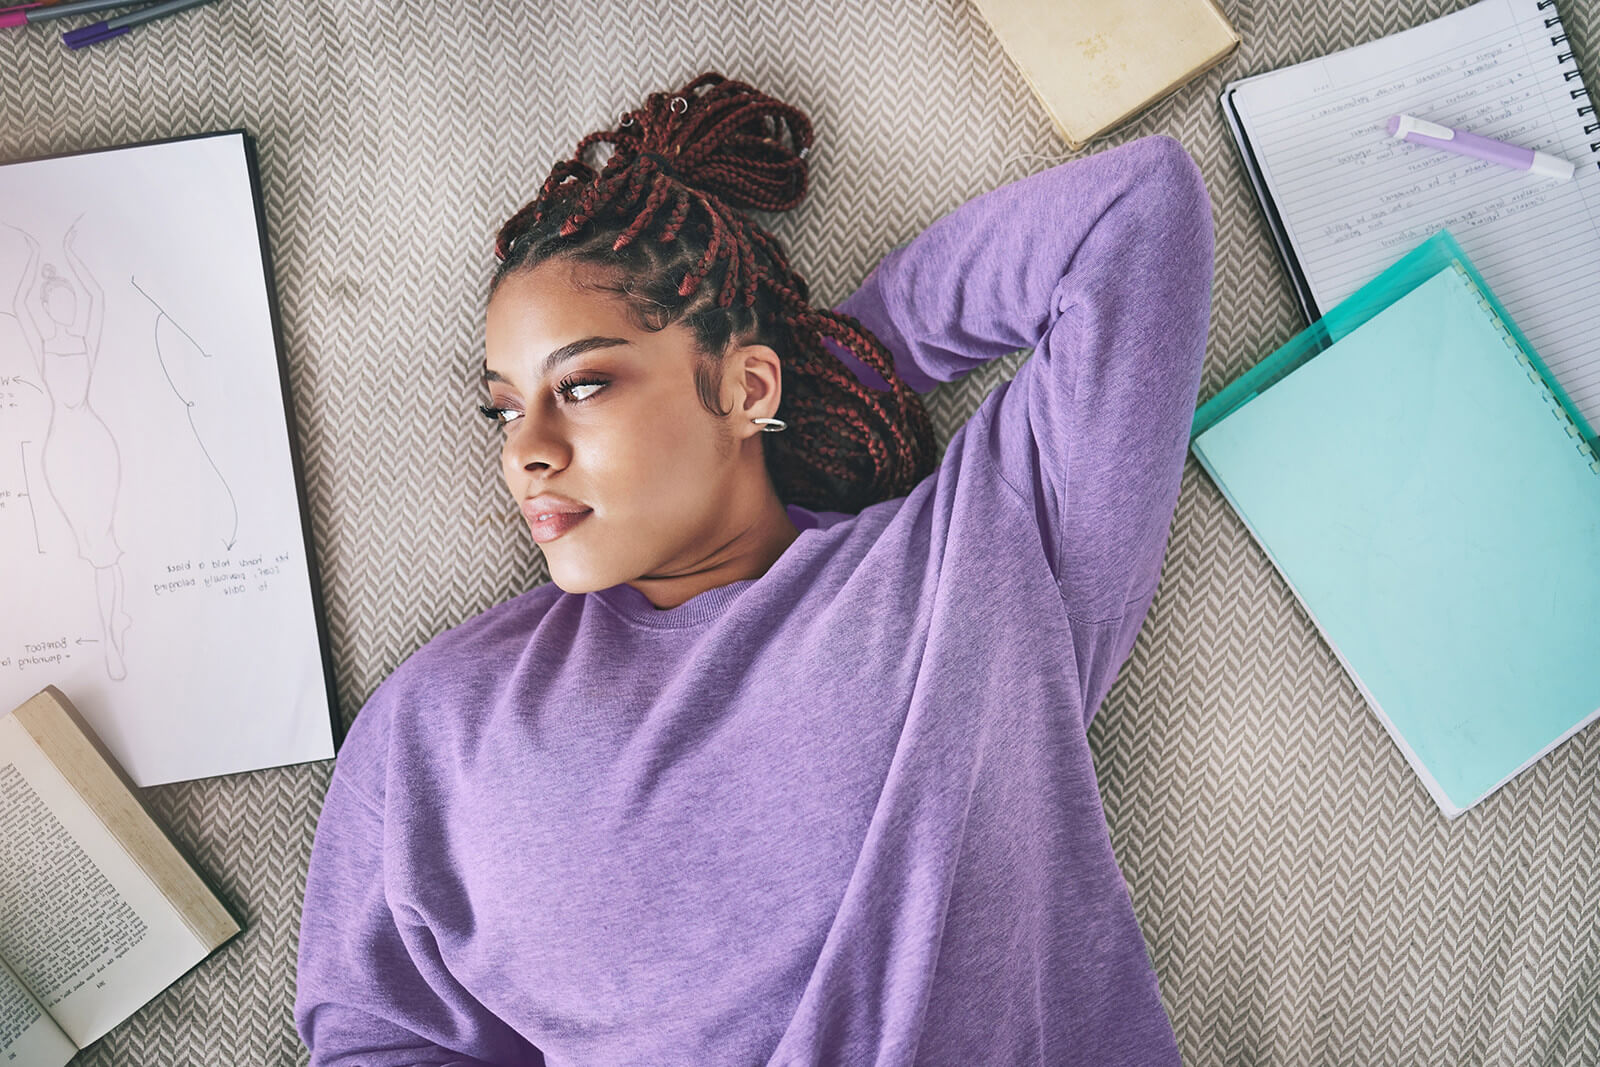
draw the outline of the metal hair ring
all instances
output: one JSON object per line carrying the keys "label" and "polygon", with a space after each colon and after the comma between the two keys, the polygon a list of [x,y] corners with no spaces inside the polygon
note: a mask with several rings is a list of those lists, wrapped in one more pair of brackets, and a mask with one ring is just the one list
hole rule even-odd
{"label": "metal hair ring", "polygon": [[[687,111],[688,107],[687,101],[681,95],[673,98],[669,106],[670,110],[675,113],[682,113]],[[684,106],[679,107],[680,104]]]}
{"label": "metal hair ring", "polygon": [[620,122],[620,127],[626,127],[632,125],[634,121],[633,117],[627,113],[623,113]]}

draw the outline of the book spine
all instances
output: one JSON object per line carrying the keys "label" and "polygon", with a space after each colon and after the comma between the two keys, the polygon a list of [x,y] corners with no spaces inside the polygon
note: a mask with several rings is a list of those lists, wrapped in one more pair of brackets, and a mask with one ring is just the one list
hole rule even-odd
{"label": "book spine", "polygon": [[1508,328],[1485,294],[1472,279],[1460,262],[1453,263],[1456,271],[1466,278],[1474,296],[1530,379],[1538,388],[1552,414],[1559,422],[1583,460],[1595,474],[1600,475],[1600,457],[1556,395],[1538,368]]}
{"label": "book spine", "polygon": [[1550,44],[1557,49],[1557,63],[1563,66],[1563,79],[1570,85],[1569,94],[1579,117],[1584,121],[1583,132],[1590,140],[1589,149],[1595,160],[1596,167],[1600,169],[1600,119],[1596,113],[1596,104],[1585,83],[1583,73],[1577,64],[1574,49],[1570,42],[1554,0],[1538,0],[1537,9],[1546,13],[1543,20],[1545,29],[1551,33]]}

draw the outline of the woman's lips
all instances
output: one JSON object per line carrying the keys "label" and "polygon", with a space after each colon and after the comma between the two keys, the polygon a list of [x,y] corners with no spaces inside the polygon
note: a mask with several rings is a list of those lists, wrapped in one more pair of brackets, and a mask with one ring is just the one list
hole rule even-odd
{"label": "woman's lips", "polygon": [[546,513],[549,517],[541,519],[539,513],[525,506],[523,510],[534,540],[541,544],[555,540],[577,525],[592,513],[592,509],[567,513]]}

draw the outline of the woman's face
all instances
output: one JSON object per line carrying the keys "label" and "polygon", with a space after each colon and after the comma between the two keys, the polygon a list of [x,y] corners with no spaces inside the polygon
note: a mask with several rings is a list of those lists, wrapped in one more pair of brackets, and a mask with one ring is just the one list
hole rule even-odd
{"label": "woman's face", "polygon": [[[718,557],[748,521],[752,458],[766,486],[758,442],[732,428],[749,399],[732,374],[725,374],[720,406],[733,414],[719,421],[700,402],[693,380],[695,353],[692,331],[676,323],[656,333],[635,328],[620,297],[576,283],[596,279],[595,268],[558,258],[503,278],[487,308],[484,376],[490,407],[506,411],[502,457],[503,475],[545,557],[554,583],[569,593],[595,591],[635,579],[687,575],[718,565]],[[543,510],[529,502],[541,494],[556,494],[589,511],[575,524],[549,535],[537,520]]]}
{"label": "woman's face", "polygon": [[57,283],[49,286],[45,292],[45,306],[50,318],[60,325],[69,326],[74,323],[77,310],[76,294],[70,284]]}

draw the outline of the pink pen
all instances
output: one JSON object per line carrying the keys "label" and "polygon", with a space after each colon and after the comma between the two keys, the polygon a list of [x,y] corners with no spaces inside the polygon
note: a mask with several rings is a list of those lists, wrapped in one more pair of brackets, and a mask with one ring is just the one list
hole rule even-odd
{"label": "pink pen", "polygon": [[40,7],[40,3],[27,3],[0,9],[0,28],[8,28],[27,24],[26,12],[30,9]]}
{"label": "pink pen", "polygon": [[1387,125],[1388,134],[1398,139],[1501,164],[1511,168],[1530,172],[1538,176],[1563,180],[1572,179],[1575,169],[1572,163],[1547,154],[1403,114],[1390,116]]}

